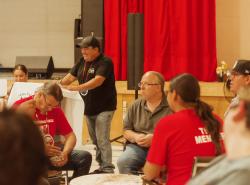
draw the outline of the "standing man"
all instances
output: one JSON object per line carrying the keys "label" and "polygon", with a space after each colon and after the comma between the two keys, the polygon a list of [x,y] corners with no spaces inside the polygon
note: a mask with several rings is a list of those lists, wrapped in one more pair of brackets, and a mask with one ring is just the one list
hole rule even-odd
{"label": "standing man", "polygon": [[134,102],[129,108],[127,113],[124,119],[124,136],[128,143],[125,150],[122,155],[118,159],[117,164],[120,173],[125,174],[138,174],[138,172],[144,165],[149,148],[151,144],[154,129],[158,121],[165,116],[171,113],[164,91],[164,86],[165,82],[164,78],[160,73],[153,71],[149,71],[143,75],[140,83],[138,84],[141,89],[141,93],[142,97]]}
{"label": "standing man", "polygon": [[[93,142],[96,146],[96,159],[99,164],[100,168],[94,171],[93,173],[114,173],[114,166],[112,163],[112,153],[111,144],[109,139],[110,135],[110,128],[113,115],[116,108],[117,101],[117,97],[115,85],[114,68],[113,64],[110,58],[103,55],[100,50],[100,44],[98,40],[93,36],[86,36],[79,45],[81,48],[81,52],[83,56],[80,60],[60,82],[61,85],[70,90],[75,91],[79,91],[81,96],[84,101],[85,105],[85,109],[84,113],[86,117],[89,134]],[[77,79],[80,85],[69,85]]]}

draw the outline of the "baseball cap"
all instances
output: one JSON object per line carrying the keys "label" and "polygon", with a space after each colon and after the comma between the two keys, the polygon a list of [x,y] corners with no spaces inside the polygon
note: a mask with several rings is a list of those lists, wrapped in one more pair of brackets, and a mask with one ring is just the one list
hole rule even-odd
{"label": "baseball cap", "polygon": [[96,37],[92,36],[88,36],[84,38],[81,42],[76,45],[78,47],[82,48],[86,48],[91,47],[96,48],[96,47],[100,49],[100,43]]}
{"label": "baseball cap", "polygon": [[250,75],[250,60],[237,60],[234,65],[232,71],[233,72],[234,72],[245,75]]}

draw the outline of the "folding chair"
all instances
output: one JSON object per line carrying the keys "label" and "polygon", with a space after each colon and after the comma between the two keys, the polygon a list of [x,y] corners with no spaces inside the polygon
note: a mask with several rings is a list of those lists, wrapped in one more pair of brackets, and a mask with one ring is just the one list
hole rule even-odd
{"label": "folding chair", "polygon": [[198,156],[194,157],[194,162],[192,172],[192,177],[193,177],[200,173],[204,170],[209,166],[211,162],[215,157],[207,156]]}

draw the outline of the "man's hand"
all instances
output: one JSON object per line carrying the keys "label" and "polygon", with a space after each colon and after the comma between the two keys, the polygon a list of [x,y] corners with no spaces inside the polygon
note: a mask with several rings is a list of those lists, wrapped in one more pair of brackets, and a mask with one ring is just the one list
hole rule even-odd
{"label": "man's hand", "polygon": [[143,134],[144,135],[140,134],[141,135],[136,138],[136,142],[139,146],[146,147],[150,147],[151,145],[152,140],[153,136],[153,134],[145,134],[147,135]]}
{"label": "man's hand", "polygon": [[54,146],[55,145],[45,144],[46,155],[50,157],[56,156],[60,156],[62,152],[60,147]]}
{"label": "man's hand", "polygon": [[134,137],[135,141],[135,143],[139,144],[141,141],[145,136],[145,134],[140,133],[136,133],[136,136]]}
{"label": "man's hand", "polygon": [[60,167],[65,165],[68,161],[68,154],[64,152],[63,153],[62,151],[60,156],[57,156],[57,159],[59,160],[53,161],[54,160],[51,161],[53,166]]}
{"label": "man's hand", "polygon": [[46,151],[47,156],[49,156],[52,164],[54,166],[60,167],[65,165],[68,161],[68,154],[66,152],[62,152],[60,147],[59,147],[52,145],[47,144],[45,145]]}

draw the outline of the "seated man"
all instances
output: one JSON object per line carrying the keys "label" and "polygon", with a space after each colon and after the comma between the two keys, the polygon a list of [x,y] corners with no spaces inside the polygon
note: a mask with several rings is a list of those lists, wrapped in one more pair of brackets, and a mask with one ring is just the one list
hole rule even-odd
{"label": "seated man", "polygon": [[166,115],[171,113],[170,109],[168,105],[164,91],[164,86],[165,82],[164,78],[159,72],[149,71],[143,75],[141,82],[139,84],[141,91],[142,98],[137,100],[130,106],[126,115],[124,119],[124,136],[128,143],[126,146],[126,149],[123,153],[119,158],[117,163],[120,173],[127,174],[137,174],[138,172],[144,165],[148,150],[151,144],[154,128],[156,124],[160,119]]}
{"label": "seated man", "polygon": [[[40,90],[36,92],[34,96],[22,99],[15,102],[14,107],[21,111],[26,113],[31,116],[34,121],[41,124],[43,122],[48,123],[40,127],[44,136],[46,152],[47,156],[49,156],[52,164],[48,169],[57,170],[74,170],[73,178],[79,176],[88,174],[89,172],[92,160],[92,157],[90,153],[86,151],[73,150],[76,143],[76,137],[62,110],[58,106],[63,98],[62,92],[60,87],[56,83],[47,82],[42,86]],[[54,135],[62,135],[65,139],[63,148],[54,145]]]}
{"label": "seated man", "polygon": [[225,147],[227,152],[225,156],[221,156],[216,159],[211,163],[211,167],[204,171],[189,182],[188,185],[206,185],[210,184],[217,185],[244,185],[249,184],[250,180],[250,117],[250,87],[244,86],[238,93],[239,100],[237,105],[231,106],[225,119],[224,127],[225,141]]}
{"label": "seated man", "polygon": [[225,117],[226,116],[228,111],[231,105],[232,107],[234,104],[238,104],[238,95],[237,97],[238,92],[241,87],[250,86],[250,60],[237,60],[232,70],[230,78],[230,91],[234,93],[236,96],[236,97],[232,99],[231,103],[228,109],[225,113]]}

